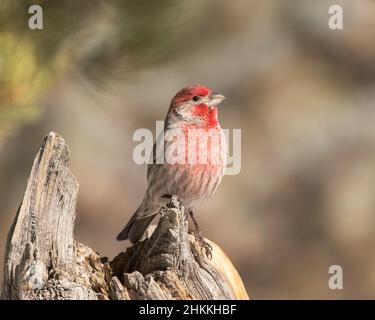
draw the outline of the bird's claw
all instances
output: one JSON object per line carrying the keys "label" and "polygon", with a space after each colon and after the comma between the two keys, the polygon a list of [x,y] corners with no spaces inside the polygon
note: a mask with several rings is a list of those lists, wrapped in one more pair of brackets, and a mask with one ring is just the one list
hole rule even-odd
{"label": "bird's claw", "polygon": [[192,233],[194,236],[196,241],[199,245],[203,252],[206,257],[210,260],[212,259],[212,246],[206,240],[202,235],[200,232],[192,231]]}
{"label": "bird's claw", "polygon": [[209,260],[212,260],[212,247],[208,242],[204,240],[204,243],[202,245],[204,252],[206,256]]}
{"label": "bird's claw", "polygon": [[167,211],[167,208],[168,207],[164,206],[160,208],[159,213],[162,218],[166,213]]}

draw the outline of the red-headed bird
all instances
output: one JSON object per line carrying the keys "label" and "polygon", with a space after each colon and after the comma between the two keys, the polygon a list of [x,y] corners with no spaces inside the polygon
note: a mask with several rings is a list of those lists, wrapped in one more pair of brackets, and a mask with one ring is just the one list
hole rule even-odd
{"label": "red-headed bird", "polygon": [[[129,239],[133,243],[139,241],[148,226],[159,211],[169,200],[172,195],[176,195],[189,213],[198,232],[199,228],[193,215],[193,211],[197,204],[211,196],[215,192],[223,177],[226,161],[226,145],[224,136],[218,120],[217,106],[226,97],[204,86],[196,84],[181,89],[173,98],[166,117],[164,131],[164,146],[161,150],[164,156],[164,163],[157,162],[156,147],[154,145],[153,162],[148,165],[147,176],[147,189],[142,202],[116,239],[121,240]],[[173,160],[169,161],[176,153],[180,155]],[[176,143],[176,136],[183,137]]]}

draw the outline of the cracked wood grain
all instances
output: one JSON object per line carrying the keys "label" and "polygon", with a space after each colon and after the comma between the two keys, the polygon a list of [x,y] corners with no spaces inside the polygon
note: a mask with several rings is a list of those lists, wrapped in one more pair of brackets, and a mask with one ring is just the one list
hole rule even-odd
{"label": "cracked wood grain", "polygon": [[210,242],[213,247],[212,260],[207,259],[195,237],[189,234],[187,218],[184,208],[175,196],[160,213],[161,217],[157,226],[152,226],[147,230],[145,239],[120,253],[111,261],[100,255],[90,248],[74,240],[74,222],[76,214],[75,210],[78,192],[78,182],[69,170],[69,150],[63,138],[52,131],[45,139],[34,161],[23,199],[9,232],[6,248],[2,294],[2,299],[98,299],[102,300],[159,299],[249,299],[240,277],[227,256],[218,246]]}

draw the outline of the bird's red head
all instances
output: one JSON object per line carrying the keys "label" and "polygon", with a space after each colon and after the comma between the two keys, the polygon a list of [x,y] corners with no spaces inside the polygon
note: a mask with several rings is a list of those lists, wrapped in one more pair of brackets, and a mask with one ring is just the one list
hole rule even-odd
{"label": "bird's red head", "polygon": [[182,89],[173,97],[167,118],[167,121],[175,123],[181,121],[186,124],[206,128],[211,128],[218,125],[217,110],[216,106],[226,97],[202,85],[195,84],[190,86],[189,86]]}

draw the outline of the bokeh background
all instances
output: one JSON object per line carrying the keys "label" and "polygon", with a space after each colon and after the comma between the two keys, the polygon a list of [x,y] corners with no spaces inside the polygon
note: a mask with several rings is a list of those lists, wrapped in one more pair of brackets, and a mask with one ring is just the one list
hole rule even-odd
{"label": "bokeh background", "polygon": [[[22,198],[33,160],[44,137],[50,131],[56,131],[66,139],[71,149],[71,168],[80,183],[75,234],[77,239],[111,258],[130,244],[115,242],[115,236],[140,202],[146,186],[146,167],[134,164],[132,133],[139,128],[155,129],[155,120],[163,120],[172,96],[183,86],[199,82],[225,94],[228,98],[220,107],[220,118],[223,128],[242,128],[242,169],[239,175],[225,177],[216,195],[199,209],[198,217],[207,237],[221,246],[228,254],[241,275],[251,297],[257,299],[306,299],[375,298],[375,33],[375,2],[370,0],[300,0],[226,1],[222,0],[100,1],[27,1],[1,0],[0,5],[0,263],[2,265],[6,235]],[[345,29],[333,31],[328,28],[328,7],[333,4],[343,5]],[[44,13],[44,30],[33,31],[28,28],[28,6],[41,3]],[[328,289],[328,267],[334,264],[342,265],[344,273],[344,290]]]}

